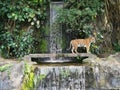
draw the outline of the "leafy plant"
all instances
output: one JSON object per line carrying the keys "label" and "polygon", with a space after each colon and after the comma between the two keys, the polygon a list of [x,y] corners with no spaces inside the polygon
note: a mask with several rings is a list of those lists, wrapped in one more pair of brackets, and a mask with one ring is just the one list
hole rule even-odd
{"label": "leafy plant", "polygon": [[24,67],[25,65],[24,72],[24,80],[23,81],[21,90],[35,90],[34,87],[34,78],[35,78],[32,66],[25,62],[25,63]]}
{"label": "leafy plant", "polygon": [[40,82],[42,80],[47,76],[44,74],[40,74],[40,78],[39,76]]}
{"label": "leafy plant", "polygon": [[46,13],[49,2],[49,0],[27,0],[12,1],[12,2],[9,0],[5,1],[0,1],[0,22],[1,20],[0,25],[0,51],[1,55],[7,58],[14,57],[21,57],[34,51],[33,44],[34,39],[32,38],[34,37],[38,39],[40,37],[35,37],[38,35],[34,34],[33,36],[33,33],[35,33],[43,29],[44,25],[46,21],[47,14]]}
{"label": "leafy plant", "polygon": [[91,52],[97,54],[97,55],[100,54],[99,46],[98,46],[94,44],[92,44],[90,50]]}
{"label": "leafy plant", "polygon": [[[0,46],[1,52],[1,53],[4,57],[8,57],[7,58],[12,56],[13,58],[13,56],[16,57],[21,57],[25,55],[30,53],[31,51],[32,46],[33,48],[32,44],[33,40],[32,33],[32,31],[27,31],[29,32],[20,31],[22,32],[18,32],[17,34],[12,34],[9,32],[7,32],[1,35],[2,39],[1,37],[2,45]],[[16,31],[13,32],[16,33]]]}
{"label": "leafy plant", "polygon": [[[103,11],[103,5],[102,1],[98,0],[85,0],[75,1],[69,0],[65,0],[64,8],[62,9],[58,9],[58,14],[59,12],[57,20],[60,23],[64,23],[67,29],[66,28],[66,32],[70,32],[73,31],[71,32],[77,31],[79,33],[84,32],[86,35],[87,36],[91,35],[91,31],[92,33],[94,29],[94,27],[93,23],[95,23],[96,16],[101,12]],[[79,36],[81,36],[80,33]]]}
{"label": "leafy plant", "polygon": [[[25,55],[30,53],[32,50],[33,46],[32,42],[33,44],[32,30],[27,32],[22,32],[21,31],[20,36],[16,36],[15,38],[17,38],[17,42],[15,39],[15,45],[13,47],[14,48],[13,51],[16,57],[21,57]],[[15,49],[14,47],[15,46]]]}
{"label": "leafy plant", "polygon": [[118,52],[120,51],[120,45],[118,43],[114,43],[114,49],[117,53]]}
{"label": "leafy plant", "polygon": [[[66,42],[72,39],[81,38],[86,38],[90,36],[93,36],[94,31],[96,31],[96,17],[100,15],[100,14],[104,12],[104,4],[102,0],[76,0],[78,1],[74,0],[65,0],[65,2],[63,6],[65,6],[61,9],[57,8],[58,13],[57,16],[57,23],[58,21],[61,25],[61,23],[63,24],[63,28],[66,33],[69,34],[69,40],[66,41]],[[94,50],[93,50],[93,52],[99,52]],[[97,47],[91,47],[94,49]],[[95,37],[98,38],[100,37]]]}
{"label": "leafy plant", "polygon": [[3,72],[8,69],[13,65],[11,64],[5,64],[7,65],[0,66],[0,72]]}

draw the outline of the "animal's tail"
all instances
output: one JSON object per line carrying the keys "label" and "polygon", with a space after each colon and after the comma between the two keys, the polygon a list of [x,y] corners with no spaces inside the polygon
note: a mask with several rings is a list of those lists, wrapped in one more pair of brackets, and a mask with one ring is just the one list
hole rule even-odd
{"label": "animal's tail", "polygon": [[70,44],[69,48],[66,49],[69,50],[70,50],[72,45],[71,46],[71,41]]}

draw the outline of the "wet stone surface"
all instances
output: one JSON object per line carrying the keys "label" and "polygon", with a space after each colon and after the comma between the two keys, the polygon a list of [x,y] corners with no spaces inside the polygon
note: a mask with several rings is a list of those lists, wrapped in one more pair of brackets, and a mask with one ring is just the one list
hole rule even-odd
{"label": "wet stone surface", "polygon": [[44,79],[40,81],[39,86],[37,89],[38,90],[85,90],[85,67],[83,66],[75,66],[74,68],[71,66],[65,66],[61,67],[50,67],[42,69],[43,68],[39,69],[41,73],[39,74],[41,75],[45,75],[45,78]]}

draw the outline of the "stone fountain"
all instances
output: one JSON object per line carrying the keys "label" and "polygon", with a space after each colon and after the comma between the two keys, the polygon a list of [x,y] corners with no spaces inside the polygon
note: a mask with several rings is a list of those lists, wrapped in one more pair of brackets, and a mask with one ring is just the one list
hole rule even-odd
{"label": "stone fountain", "polygon": [[[56,20],[57,13],[55,8],[58,7],[58,8],[62,8],[63,4],[64,3],[60,1],[54,2],[56,1],[51,1],[50,6],[50,31],[49,48],[50,54],[29,54],[30,58],[41,58],[35,62],[39,62],[39,65],[35,73],[36,77],[41,77],[41,80],[37,79],[38,82],[35,83],[37,83],[36,90],[105,90],[117,88],[118,90],[120,84],[120,80],[119,78],[120,74],[118,69],[114,68],[117,72],[115,76],[113,73],[114,72],[108,69],[110,69],[109,65],[107,63],[109,62],[104,63],[104,60],[101,60],[94,55],[90,54],[83,53],[77,54],[66,53],[62,53],[62,49],[61,45],[62,39],[62,33],[61,26],[59,25],[55,22]],[[90,60],[86,63],[88,64],[82,64],[78,63],[78,62],[74,64],[72,63],[67,63],[70,62],[76,62],[76,60],[72,60],[69,58],[74,57],[78,57],[78,56],[82,57],[86,56],[90,58],[86,59],[85,60],[85,61]],[[53,63],[57,63],[58,64],[53,64]],[[66,58],[67,56],[67,60]],[[107,64],[108,66],[106,66]],[[101,62],[98,62],[99,61]],[[109,79],[110,78],[112,79]]]}
{"label": "stone fountain", "polygon": [[[62,63],[63,64],[56,65],[51,64],[49,65],[47,64],[31,65],[35,68],[28,67],[30,68],[26,68],[29,70],[29,73],[27,73],[27,77],[28,79],[26,80],[24,71],[26,66],[25,62],[23,61],[19,62],[11,62],[6,60],[3,61],[5,62],[0,62],[0,85],[0,90],[118,90],[120,89],[120,53],[118,53],[110,56],[106,58],[99,58],[95,56],[90,58],[85,59],[84,62],[89,62],[85,65],[77,64],[66,64],[66,65]],[[24,80],[24,77],[27,83],[29,83],[30,84],[26,86],[30,86],[28,89],[20,89],[22,84]],[[1,71],[2,70],[1,68],[5,67],[7,64],[8,69],[3,71]],[[27,81],[31,81],[30,82],[33,80],[34,87],[31,89],[31,87],[32,84]],[[33,74],[34,78],[30,77],[31,74],[32,76]]]}
{"label": "stone fountain", "polygon": [[[86,54],[63,54],[62,52],[62,48],[60,45],[62,36],[62,32],[60,26],[54,26],[56,15],[57,15],[55,7],[58,6],[56,7],[62,8],[63,2],[58,2],[60,1],[54,2],[51,1],[50,6],[50,45],[49,43],[50,50],[50,54],[34,54],[29,55],[30,60],[32,57],[37,58],[41,57],[43,59],[44,57],[44,60],[38,60],[41,62],[54,63],[58,63],[62,62],[63,63],[61,64],[54,65],[52,64],[45,64],[33,65],[34,68],[28,67],[30,68],[27,67],[28,72],[26,77],[29,78],[24,80],[27,82],[30,84],[26,85],[30,87],[27,89],[22,89],[23,90],[120,90],[120,53],[113,55],[110,56],[106,58],[101,59],[93,55],[93,56]],[[21,90],[21,88],[22,83],[24,83],[23,80],[25,77],[25,62],[23,61],[19,62],[21,63],[15,62],[6,62],[7,60],[2,61],[4,62],[0,62],[0,90]],[[90,56],[92,57],[84,60],[88,63],[86,64],[81,64],[77,63],[73,64],[64,64],[63,62],[68,62],[72,61],[68,59],[63,60],[63,57],[68,57],[87,56],[85,55]],[[6,65],[8,70],[4,69]],[[31,82],[33,83],[29,83],[29,80]],[[31,86],[35,85],[34,86],[34,87]],[[9,66],[7,65],[10,64]]]}
{"label": "stone fountain", "polygon": [[35,61],[41,63],[61,63],[65,62],[63,63],[68,62],[77,62],[76,60],[70,59],[72,58],[80,56],[81,57],[85,57],[83,56],[87,57],[90,55],[88,54],[78,54],[66,53],[62,53],[62,39],[63,37],[62,32],[63,34],[62,30],[62,26],[57,22],[56,21],[57,16],[58,14],[57,9],[63,8],[63,1],[51,1],[50,4],[50,20],[49,20],[50,22],[49,41],[48,40],[49,44],[49,53],[45,54],[47,53],[41,54],[30,54],[29,56],[31,60],[32,57],[32,61]]}

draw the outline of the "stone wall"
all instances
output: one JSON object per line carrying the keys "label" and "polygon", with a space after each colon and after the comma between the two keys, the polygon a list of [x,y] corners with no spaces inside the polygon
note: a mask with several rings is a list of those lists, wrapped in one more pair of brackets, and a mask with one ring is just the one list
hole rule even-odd
{"label": "stone wall", "polygon": [[[81,90],[82,87],[82,90],[102,90],[106,89],[107,90],[114,89],[119,90],[120,86],[120,53],[116,53],[116,54],[108,56],[107,58],[98,58],[97,56],[93,55],[92,56],[88,58],[83,60],[84,65],[80,64],[77,63],[73,65],[67,64],[69,65],[62,64],[58,66],[54,65],[49,66],[47,65],[42,65],[44,66],[38,65],[36,65],[31,62],[28,62],[26,66],[25,62],[26,64],[26,61],[19,61],[21,62],[16,61],[12,62],[8,60],[0,60],[0,90],[31,90],[29,89],[36,90],[45,90],[43,89],[50,90],[61,90],[64,88],[66,88],[68,90]],[[27,89],[23,89],[25,88],[27,88]]]}

